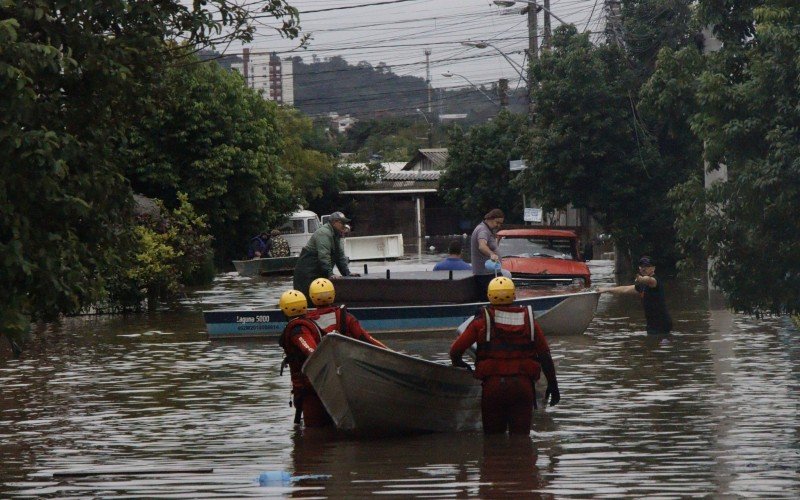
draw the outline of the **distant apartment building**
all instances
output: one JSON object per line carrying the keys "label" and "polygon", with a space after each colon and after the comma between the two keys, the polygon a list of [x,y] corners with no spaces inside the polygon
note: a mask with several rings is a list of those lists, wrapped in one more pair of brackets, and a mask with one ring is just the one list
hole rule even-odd
{"label": "distant apartment building", "polygon": [[293,61],[289,58],[281,60],[275,52],[255,52],[245,47],[242,54],[242,60],[231,64],[231,69],[235,70],[242,74],[248,87],[262,91],[263,98],[283,104],[294,105],[293,80]]}

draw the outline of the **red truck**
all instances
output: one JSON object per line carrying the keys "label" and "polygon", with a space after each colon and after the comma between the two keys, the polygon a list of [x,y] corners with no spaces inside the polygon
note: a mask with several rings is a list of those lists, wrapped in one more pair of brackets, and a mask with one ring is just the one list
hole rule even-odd
{"label": "red truck", "polygon": [[502,262],[502,267],[512,273],[512,280],[521,285],[542,285],[557,286],[574,285],[585,287],[591,286],[590,272],[586,263],[581,260],[578,250],[578,239],[574,231],[537,228],[502,230],[498,232],[499,255]]}

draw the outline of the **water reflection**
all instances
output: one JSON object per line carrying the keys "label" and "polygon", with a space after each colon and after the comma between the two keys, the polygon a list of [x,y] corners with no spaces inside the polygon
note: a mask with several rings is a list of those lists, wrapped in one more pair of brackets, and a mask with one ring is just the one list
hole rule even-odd
{"label": "water reflection", "polygon": [[484,436],[480,433],[445,434],[364,440],[345,439],[329,431],[313,429],[296,432],[294,439],[293,466],[294,475],[314,474],[324,471],[332,477],[326,480],[299,481],[292,497],[306,497],[312,494],[336,498],[372,496],[376,495],[497,498],[510,498],[541,490],[544,481],[537,467],[537,453],[532,439],[527,436]]}
{"label": "water reflection", "polygon": [[[226,343],[206,340],[200,311],[204,308],[257,307],[274,302],[291,280],[287,276],[256,281],[223,274],[210,290],[199,291],[186,298],[183,312],[100,318],[75,318],[34,331],[34,343],[20,360],[0,359],[0,497],[269,497],[361,497],[369,495],[487,498],[528,497],[634,497],[739,496],[796,498],[800,493],[800,416],[800,346],[796,332],[786,319],[760,319],[708,310],[702,282],[689,280],[667,284],[668,305],[675,321],[675,332],[668,336],[646,336],[641,308],[635,298],[602,296],[597,316],[584,335],[549,338],[559,372],[563,401],[557,406],[535,411],[531,439],[519,441],[476,433],[428,435],[386,439],[355,439],[330,431],[297,430],[292,424],[288,374],[278,375],[282,353],[274,340]],[[382,338],[392,348],[446,363],[450,336],[409,337],[396,335]],[[329,474],[329,478],[304,479],[260,487],[256,478],[264,471],[284,471],[292,475]],[[53,479],[54,471],[75,470],[107,472],[126,468],[126,474]],[[598,284],[612,281],[610,263],[592,262],[593,281]],[[213,473],[157,474],[158,470],[213,468]]]}

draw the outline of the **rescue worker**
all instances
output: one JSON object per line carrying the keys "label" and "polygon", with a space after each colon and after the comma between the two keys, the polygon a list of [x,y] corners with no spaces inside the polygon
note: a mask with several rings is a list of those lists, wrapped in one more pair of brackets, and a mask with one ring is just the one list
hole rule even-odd
{"label": "rescue worker", "polygon": [[486,291],[491,305],[482,307],[451,346],[450,356],[453,366],[471,368],[462,359],[462,354],[471,346],[477,342],[475,377],[482,380],[482,395],[481,402],[483,429],[486,434],[503,433],[508,431],[512,434],[530,434],[532,411],[536,403],[534,385],[543,370],[548,382],[544,403],[550,398],[550,405],[554,406],[560,401],[560,395],[554,365],[547,342],[539,326],[534,320],[532,307],[512,306],[515,296],[515,287],[511,279],[504,277],[496,277],[489,284]]}
{"label": "rescue worker", "polygon": [[383,348],[388,348],[364,330],[360,323],[353,315],[349,313],[344,305],[336,306],[332,305],[335,299],[335,289],[333,284],[330,280],[323,278],[318,278],[311,283],[309,290],[311,300],[317,309],[308,312],[306,318],[313,320],[323,332],[323,334],[334,332]]}
{"label": "rescue worker", "polygon": [[281,375],[285,365],[289,365],[292,385],[292,402],[296,408],[294,423],[299,425],[301,418],[301,414],[306,427],[322,427],[332,424],[332,420],[312,386],[310,380],[301,370],[303,363],[317,347],[324,333],[315,322],[305,317],[307,310],[307,301],[304,294],[296,290],[290,290],[283,293],[280,299],[279,307],[289,321],[280,338],[279,343],[284,350],[286,356],[281,367]]}
{"label": "rescue worker", "polygon": [[321,427],[332,424],[332,420],[307,377],[300,371],[304,362],[316,348],[325,334],[335,332],[383,348],[388,348],[366,332],[355,317],[347,311],[344,306],[333,306],[335,290],[331,281],[321,277],[310,284],[310,294],[312,301],[319,309],[307,311],[307,300],[301,292],[295,290],[285,291],[280,300],[280,308],[290,320],[281,336],[280,343],[286,354],[284,362],[290,368],[292,383],[293,403],[296,409],[295,423],[300,424],[301,414],[306,427]]}

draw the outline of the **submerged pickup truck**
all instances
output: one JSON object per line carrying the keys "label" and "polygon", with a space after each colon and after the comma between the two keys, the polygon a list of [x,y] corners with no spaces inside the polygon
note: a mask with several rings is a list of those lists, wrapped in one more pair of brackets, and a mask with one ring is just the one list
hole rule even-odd
{"label": "submerged pickup truck", "polygon": [[578,239],[574,231],[537,228],[502,230],[498,232],[499,255],[502,261],[502,268],[511,272],[513,280],[520,285],[575,286],[586,287],[591,285],[590,272],[586,263],[581,260],[578,250]]}

